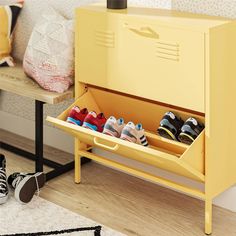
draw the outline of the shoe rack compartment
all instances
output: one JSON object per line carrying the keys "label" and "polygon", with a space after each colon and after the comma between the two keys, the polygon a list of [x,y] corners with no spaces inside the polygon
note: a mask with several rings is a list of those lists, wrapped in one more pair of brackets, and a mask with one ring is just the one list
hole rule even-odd
{"label": "shoe rack compartment", "polygon": [[[138,17],[124,16],[117,14],[90,13],[80,11],[80,14],[84,21],[89,22],[89,28],[82,21],[78,22],[78,41],[81,43],[78,45],[79,81],[85,83],[153,100],[205,113],[204,100],[204,85],[205,77],[204,70],[205,56],[204,52],[205,46],[204,40],[205,38],[204,33],[192,30],[191,33],[187,30],[179,28],[162,26],[161,24],[150,19]],[[93,70],[90,69],[93,64]]]}
{"label": "shoe rack compartment", "polygon": [[[49,117],[46,119],[58,127],[78,138],[81,142],[93,147],[97,147],[120,155],[131,159],[169,171],[173,172],[192,179],[204,182],[204,130],[190,146],[174,141],[169,140],[161,137],[156,134],[156,130],[162,117],[166,111],[171,110],[180,114],[184,120],[192,114],[184,112],[177,112],[179,111],[148,101],[140,100],[136,98],[124,96],[124,95],[111,92],[94,88],[89,88],[87,92],[75,101],[69,108],[56,118]],[[89,110],[93,110],[97,112],[104,112],[107,118],[111,115],[113,115],[118,118],[123,117],[126,122],[131,121],[137,123],[141,122],[146,130],[146,135],[149,143],[149,147],[144,147],[140,145],[132,143],[78,126],[66,122],[66,119],[71,108],[76,105],[82,108],[86,107]],[[205,118],[201,117],[197,117],[203,122]]]}

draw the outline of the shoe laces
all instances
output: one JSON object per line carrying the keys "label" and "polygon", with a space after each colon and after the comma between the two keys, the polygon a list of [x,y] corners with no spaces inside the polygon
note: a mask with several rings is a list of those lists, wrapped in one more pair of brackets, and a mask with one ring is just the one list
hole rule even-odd
{"label": "shoe laces", "polygon": [[16,188],[23,179],[25,176],[26,175],[19,175],[13,180],[12,184],[12,187],[15,188]]}
{"label": "shoe laces", "polygon": [[38,181],[37,176],[34,175],[36,183],[36,188],[37,186],[36,194],[38,198],[40,194],[40,190]]}
{"label": "shoe laces", "polygon": [[6,174],[5,169],[4,168],[0,168],[0,192],[3,191],[5,191],[7,189]]}

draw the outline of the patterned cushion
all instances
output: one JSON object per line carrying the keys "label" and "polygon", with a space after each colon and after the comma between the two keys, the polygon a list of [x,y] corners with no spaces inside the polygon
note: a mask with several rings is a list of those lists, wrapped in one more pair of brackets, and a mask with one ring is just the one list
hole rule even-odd
{"label": "patterned cushion", "polygon": [[12,39],[12,35],[17,19],[22,7],[22,3],[15,3],[17,4],[13,4],[4,6],[0,6],[0,67],[5,66],[14,66],[13,60],[11,56],[10,55],[12,46],[11,45]]}
{"label": "patterned cushion", "polygon": [[73,84],[74,66],[74,57],[73,53],[74,47],[74,21],[66,19],[51,8],[47,13],[43,14],[40,21],[35,26],[31,35],[25,54],[23,62],[23,66],[26,74],[37,82],[44,89],[61,93],[65,91]]}
{"label": "patterned cushion", "polygon": [[[13,57],[18,59],[22,61],[25,53],[30,36],[36,23],[41,19],[42,13],[46,11],[50,7],[54,8],[56,11],[68,19],[74,19],[75,8],[97,1],[98,0],[24,0],[24,7],[20,15],[16,26],[15,35],[15,41],[13,47]],[[1,2],[3,0],[0,0],[0,4]]]}

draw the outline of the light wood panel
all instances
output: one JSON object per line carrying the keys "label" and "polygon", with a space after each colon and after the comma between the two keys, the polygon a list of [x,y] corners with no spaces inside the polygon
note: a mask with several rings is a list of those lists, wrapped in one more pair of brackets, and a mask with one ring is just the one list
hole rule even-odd
{"label": "light wood panel", "polygon": [[[97,164],[93,162],[89,164],[84,165],[82,169],[82,181],[80,185],[74,184],[74,176],[73,171],[49,182],[41,192],[41,197],[108,226],[125,234],[131,236],[203,236],[204,225],[202,218],[204,215],[204,203],[201,201],[156,185]],[[236,214],[221,208],[213,206],[214,215],[213,222],[214,227],[213,236],[220,236],[224,235],[231,236],[236,236]],[[25,160],[8,152],[3,151],[7,156],[7,168],[9,173],[15,170],[32,171],[33,165],[31,161]],[[1,130],[0,129],[1,140],[12,141],[12,144],[17,143],[32,149],[32,142],[28,140]],[[58,160],[69,160],[74,159],[72,155],[53,149],[46,147],[46,156]]]}
{"label": "light wood panel", "polygon": [[28,97],[32,99],[41,101],[50,104],[56,104],[68,99],[73,98],[73,88],[72,86],[69,90],[64,93],[60,93],[50,92],[43,89],[35,82],[31,79],[27,77],[24,73],[21,63],[16,63],[18,64],[14,67],[5,67],[0,69],[0,90],[4,90],[22,96]]}

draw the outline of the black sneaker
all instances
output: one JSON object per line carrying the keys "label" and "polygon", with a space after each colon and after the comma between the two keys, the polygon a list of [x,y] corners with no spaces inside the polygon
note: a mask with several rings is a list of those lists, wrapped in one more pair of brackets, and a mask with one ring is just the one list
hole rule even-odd
{"label": "black sneaker", "polygon": [[180,130],[184,123],[184,121],[180,118],[176,116],[173,112],[166,112],[160,123],[160,125],[157,131],[160,136],[170,139],[174,140],[178,140],[178,135],[179,137]]}
{"label": "black sneaker", "polygon": [[8,177],[8,184],[15,190],[14,195],[16,200],[24,204],[29,203],[32,199],[36,191],[39,192],[39,189],[43,187],[45,183],[45,174],[41,172],[37,172],[39,173],[14,173]]}
{"label": "black sneaker", "polygon": [[183,126],[182,125],[181,132],[178,137],[181,142],[186,144],[190,144],[194,141],[204,128],[204,125],[200,123],[194,118],[190,117],[191,118],[187,119]]}
{"label": "black sneaker", "polygon": [[7,181],[6,170],[6,159],[4,155],[0,154],[0,204],[3,204],[7,201],[9,192]]}

